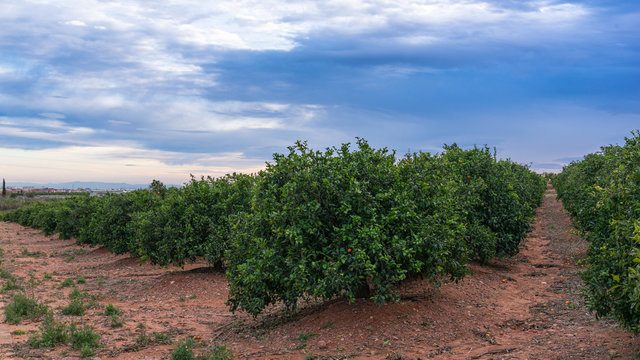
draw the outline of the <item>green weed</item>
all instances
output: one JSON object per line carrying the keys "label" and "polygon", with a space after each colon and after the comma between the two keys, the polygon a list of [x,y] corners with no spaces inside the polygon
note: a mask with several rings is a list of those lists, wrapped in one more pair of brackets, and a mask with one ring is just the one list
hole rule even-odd
{"label": "green weed", "polygon": [[70,339],[70,334],[66,324],[55,320],[52,313],[48,313],[44,321],[39,334],[34,334],[27,342],[33,347],[39,348],[46,347],[54,347],[60,344],[67,343]]}
{"label": "green weed", "polygon": [[74,285],[74,281],[71,279],[66,279],[60,284],[60,288],[70,287]]}
{"label": "green weed", "polygon": [[216,345],[207,349],[199,355],[196,355],[193,350],[194,342],[192,338],[187,338],[176,346],[172,354],[171,360],[229,360],[234,358],[232,351],[223,346]]}
{"label": "green weed", "polygon": [[80,316],[85,314],[86,310],[85,306],[84,305],[81,301],[77,299],[73,299],[69,304],[68,306],[62,309],[62,313],[63,315],[67,315]]}
{"label": "green weed", "polygon": [[37,319],[44,315],[48,312],[48,308],[46,305],[40,304],[34,299],[29,298],[22,294],[18,294],[13,297],[13,301],[4,308],[5,314],[5,322],[12,324],[18,324],[21,322],[22,318]]}

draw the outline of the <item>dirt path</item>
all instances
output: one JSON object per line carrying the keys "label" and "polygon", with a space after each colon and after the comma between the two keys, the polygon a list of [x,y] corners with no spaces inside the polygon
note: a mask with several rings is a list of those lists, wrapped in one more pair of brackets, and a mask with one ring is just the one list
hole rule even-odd
{"label": "dirt path", "polygon": [[[398,288],[403,301],[381,307],[362,301],[351,305],[340,298],[323,304],[306,304],[294,317],[286,317],[278,307],[255,320],[244,314],[230,314],[224,304],[228,290],[224,274],[211,270],[203,263],[192,264],[183,268],[161,268],[123,256],[116,256],[101,248],[79,247],[70,240],[60,240],[14,224],[0,222],[0,246],[4,251],[0,267],[21,278],[24,292],[48,304],[60,320],[93,325],[100,335],[103,346],[96,355],[101,359],[168,359],[176,341],[192,336],[196,342],[225,344],[240,358],[283,359],[370,359],[394,358],[399,359],[637,359],[640,353],[640,340],[608,321],[597,321],[585,309],[580,293],[579,260],[583,258],[588,244],[568,232],[572,227],[566,213],[555,199],[555,192],[550,188],[537,214],[533,229],[517,256],[494,261],[487,265],[471,264],[474,274],[458,283],[444,283],[436,293],[427,281],[414,280]],[[27,320],[17,326],[0,323],[0,359],[51,358],[79,358],[79,352],[66,345],[53,349],[33,349],[26,342],[32,332],[37,330],[40,323]],[[94,305],[84,316],[62,316],[59,309],[69,304],[68,296],[73,287],[62,287],[65,279],[90,295]],[[122,327],[111,327],[111,318],[101,314],[109,302],[121,309]],[[13,290],[0,295],[0,308],[9,303]],[[23,330],[27,334],[17,335],[16,330]]]}

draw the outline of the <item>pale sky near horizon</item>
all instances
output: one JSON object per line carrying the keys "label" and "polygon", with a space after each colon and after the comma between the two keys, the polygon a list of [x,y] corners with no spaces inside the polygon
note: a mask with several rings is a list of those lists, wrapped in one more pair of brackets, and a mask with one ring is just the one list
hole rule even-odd
{"label": "pale sky near horizon", "polygon": [[276,153],[282,153],[299,138],[319,150],[363,137],[376,147],[388,147],[403,155],[407,150],[437,152],[443,144],[496,146],[498,156],[529,164],[536,170],[559,170],[565,164],[610,143],[622,143],[631,130],[640,128],[640,1],[583,0],[579,1],[528,0],[446,0],[240,1],[44,0],[0,0],[0,176],[12,182],[94,181],[148,183],[154,178],[173,185],[188,182],[189,174],[219,176],[229,172],[256,172]]}

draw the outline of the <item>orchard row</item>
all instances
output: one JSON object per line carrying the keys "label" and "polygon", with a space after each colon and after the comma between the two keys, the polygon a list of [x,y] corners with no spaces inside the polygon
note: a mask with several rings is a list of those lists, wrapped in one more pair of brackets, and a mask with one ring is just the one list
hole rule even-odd
{"label": "orchard row", "polygon": [[574,218],[579,228],[584,234],[585,238],[591,241],[587,256],[589,267],[582,275],[585,282],[589,308],[599,316],[612,315],[628,328],[636,333],[640,331],[640,132],[634,132],[623,146],[612,145],[602,148],[599,152],[587,155],[580,161],[571,163],[560,173],[551,179],[565,207]]}
{"label": "orchard row", "polygon": [[225,267],[230,281],[229,307],[234,311],[242,309],[256,316],[268,305],[282,301],[292,311],[303,298],[327,299],[337,296],[370,298],[377,303],[398,299],[393,288],[408,277],[422,276],[436,283],[447,277],[457,281],[467,274],[469,260],[486,261],[494,257],[514,254],[528,231],[536,207],[540,204],[546,185],[544,179],[524,166],[508,160],[498,160],[488,147],[464,150],[454,145],[445,147],[440,154],[415,153],[399,158],[388,149],[374,149],[364,140],[358,139],[355,150],[348,144],[320,151],[310,150],[305,142],[298,142],[285,154],[276,154],[264,170],[254,175],[233,174],[218,178],[194,179],[180,188],[167,188],[155,180],[149,189],[101,197],[75,196],[59,202],[36,203],[5,214],[4,219],[40,229],[49,234],[58,233],[63,238],[75,238],[82,244],[103,245],[115,253],[126,253],[159,264],[183,264],[204,256],[211,265]]}

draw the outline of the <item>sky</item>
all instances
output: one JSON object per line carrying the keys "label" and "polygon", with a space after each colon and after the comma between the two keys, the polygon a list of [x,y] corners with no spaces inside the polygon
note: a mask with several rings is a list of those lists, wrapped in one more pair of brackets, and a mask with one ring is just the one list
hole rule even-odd
{"label": "sky", "polygon": [[569,162],[609,144],[622,143],[632,130],[640,128],[640,2],[615,0],[556,1],[552,0],[440,0],[212,1],[190,0],[154,1],[132,0],[0,0],[0,176],[11,182],[99,181],[149,183],[154,178],[170,184],[185,184],[191,175],[220,176],[230,172],[252,173],[261,170],[274,153],[284,153],[297,140],[307,140],[312,148],[321,149],[364,138],[372,145],[396,150],[399,156],[409,151],[439,152],[443,144],[494,146],[500,158],[509,158],[540,171],[558,171]]}

